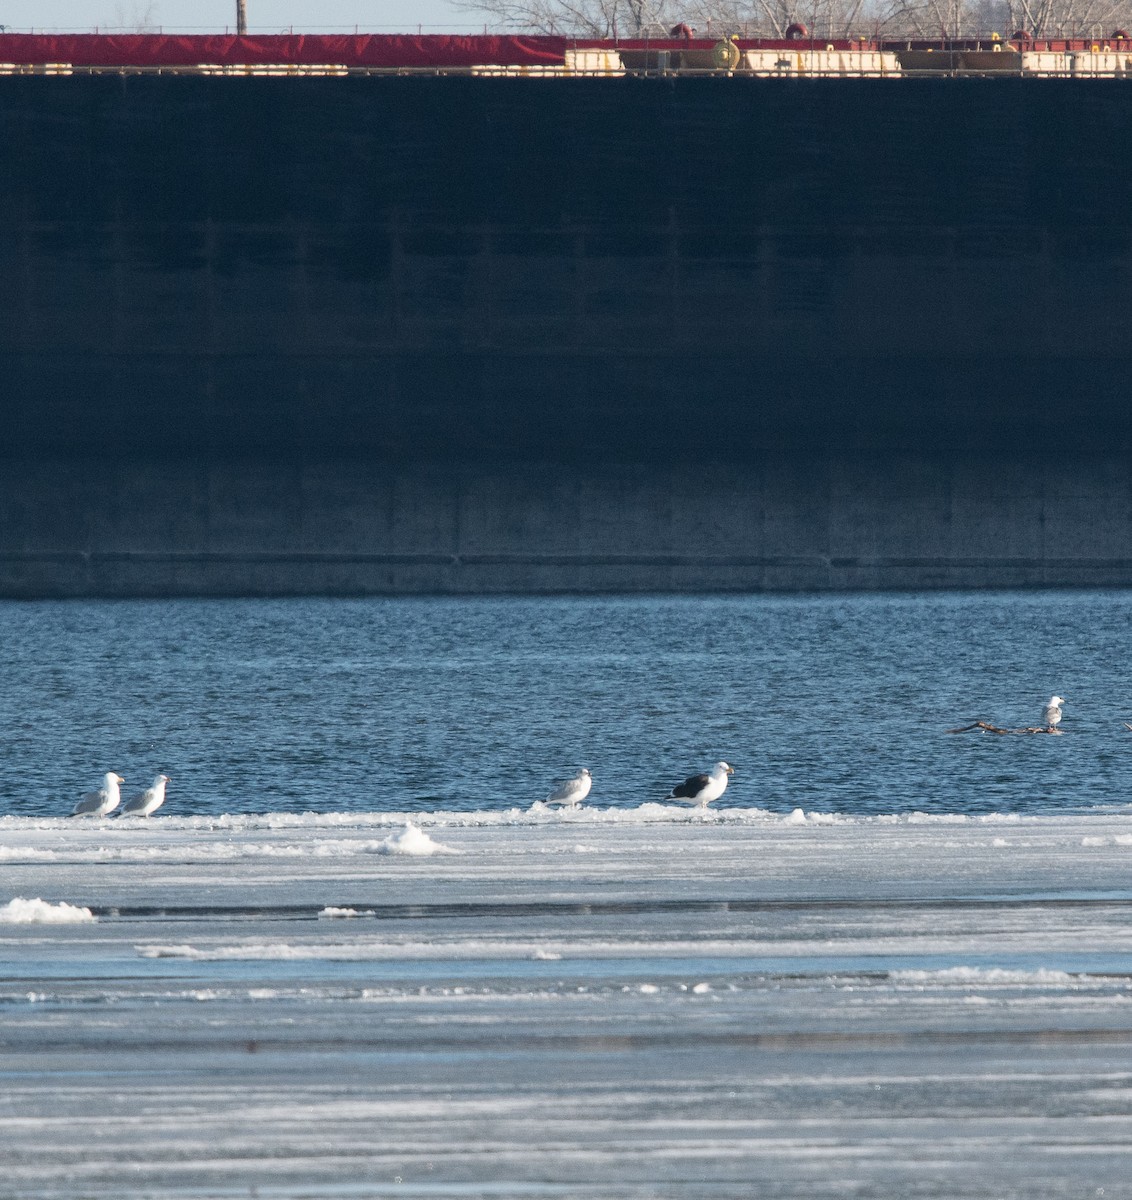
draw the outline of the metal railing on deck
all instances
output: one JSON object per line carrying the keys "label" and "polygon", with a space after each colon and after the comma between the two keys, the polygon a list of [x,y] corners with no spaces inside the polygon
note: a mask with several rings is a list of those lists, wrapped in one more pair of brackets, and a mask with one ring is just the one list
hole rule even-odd
{"label": "metal railing on deck", "polygon": [[1012,46],[991,50],[979,48],[948,49],[840,48],[833,46],[743,50],[735,65],[717,66],[689,53],[664,49],[580,50],[568,53],[563,63],[375,67],[330,63],[270,63],[248,64],[206,63],[167,65],[74,64],[63,62],[27,63],[0,62],[0,75],[137,75],[257,77],[416,77],[603,78],[626,76],[645,78],[697,77],[752,78],[857,78],[1004,77],[1132,79],[1132,42],[1117,48],[1101,43],[1086,49],[1068,46],[1017,51]]}

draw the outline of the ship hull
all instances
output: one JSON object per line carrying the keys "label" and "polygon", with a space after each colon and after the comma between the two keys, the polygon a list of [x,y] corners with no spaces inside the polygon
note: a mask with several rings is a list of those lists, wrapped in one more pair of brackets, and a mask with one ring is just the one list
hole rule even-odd
{"label": "ship hull", "polygon": [[688,589],[1130,584],[1128,345],[1132,343],[1132,167],[1121,150],[1132,127],[1132,93],[1122,81],[391,78],[72,77],[8,77],[0,85],[2,224],[0,588],[6,595]]}

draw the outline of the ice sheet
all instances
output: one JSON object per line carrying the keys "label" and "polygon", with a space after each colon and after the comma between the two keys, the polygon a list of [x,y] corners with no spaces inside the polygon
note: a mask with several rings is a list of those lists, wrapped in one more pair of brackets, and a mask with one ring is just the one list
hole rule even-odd
{"label": "ice sheet", "polygon": [[[0,1196],[374,1196],[485,1197],[998,1197],[1129,1196],[1132,1158],[1132,815],[845,818],[738,810],[709,814],[648,804],[640,808],[411,814],[155,817],[143,825],[0,817],[0,910],[20,896],[46,913],[88,908],[93,920],[0,924]],[[426,840],[453,853],[391,853],[379,847]]]}

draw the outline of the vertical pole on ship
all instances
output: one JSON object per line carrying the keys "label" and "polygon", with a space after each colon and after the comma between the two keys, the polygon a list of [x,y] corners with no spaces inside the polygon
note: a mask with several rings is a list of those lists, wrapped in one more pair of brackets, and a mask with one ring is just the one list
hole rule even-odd
{"label": "vertical pole on ship", "polygon": [[237,33],[240,37],[246,35],[247,29],[246,0],[236,0],[236,4],[237,16],[236,20],[237,28]]}

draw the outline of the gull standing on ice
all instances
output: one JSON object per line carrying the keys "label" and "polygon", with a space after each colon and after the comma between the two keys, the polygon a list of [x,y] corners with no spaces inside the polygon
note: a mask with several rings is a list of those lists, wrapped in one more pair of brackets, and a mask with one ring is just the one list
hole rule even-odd
{"label": "gull standing on ice", "polygon": [[1060,722],[1062,718],[1062,704],[1066,702],[1059,696],[1053,695],[1043,709],[1043,721],[1047,728],[1052,731]]}
{"label": "gull standing on ice", "polygon": [[570,807],[575,807],[581,803],[589,793],[592,785],[592,779],[591,772],[586,768],[582,768],[575,776],[557,784],[544,801],[549,804],[560,804]]}
{"label": "gull standing on ice", "polygon": [[727,786],[728,776],[734,773],[734,769],[723,760],[715,764],[710,773],[694,775],[672,789],[667,799],[680,799],[704,808],[722,795]]}
{"label": "gull standing on ice", "polygon": [[150,787],[144,791],[133,796],[123,807],[120,816],[129,815],[147,817],[163,804],[165,800],[165,788],[171,777],[159,773]]}
{"label": "gull standing on ice", "polygon": [[103,778],[103,786],[98,790],[85,793],[73,810],[72,815],[89,815],[97,817],[105,816],[120,805],[120,785],[126,781],[114,772],[107,772]]}

